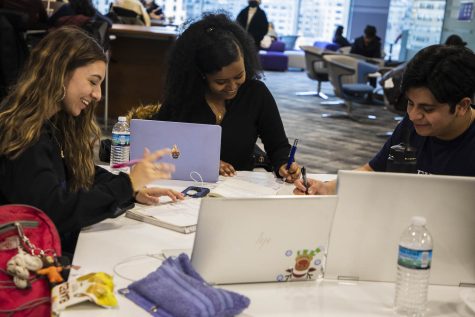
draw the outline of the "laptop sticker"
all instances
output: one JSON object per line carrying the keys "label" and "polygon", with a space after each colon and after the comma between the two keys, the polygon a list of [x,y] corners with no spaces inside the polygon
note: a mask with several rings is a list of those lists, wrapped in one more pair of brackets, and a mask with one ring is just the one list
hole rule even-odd
{"label": "laptop sticker", "polygon": [[180,151],[177,146],[176,144],[172,147],[171,154],[173,159],[178,159],[180,155]]}
{"label": "laptop sticker", "polygon": [[[318,247],[313,250],[304,249],[302,250],[298,250],[293,261],[293,267],[287,268],[284,273],[277,276],[277,281],[309,280],[315,279],[315,278],[323,276],[323,269],[321,256],[322,258],[324,256],[323,247]],[[291,250],[287,250],[284,255],[291,258],[295,253]],[[314,277],[315,274],[319,274],[318,275]]]}

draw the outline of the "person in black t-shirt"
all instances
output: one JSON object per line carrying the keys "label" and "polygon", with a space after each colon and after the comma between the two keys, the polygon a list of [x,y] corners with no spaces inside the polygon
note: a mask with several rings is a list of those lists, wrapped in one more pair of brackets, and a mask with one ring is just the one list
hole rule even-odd
{"label": "person in black t-shirt", "polygon": [[253,154],[257,138],[261,139],[276,174],[292,183],[300,174],[300,168],[294,161],[287,170],[286,165],[290,147],[275,100],[263,82],[258,80],[260,67],[252,38],[236,23],[223,14],[207,14],[201,20],[191,24],[177,39],[171,53],[165,87],[165,96],[162,107],[154,118],[160,120],[208,124],[218,124],[222,127],[220,175],[233,176],[236,170],[252,170],[254,166]]}
{"label": "person in black t-shirt", "polygon": [[[475,176],[475,111],[474,107],[475,85],[475,54],[468,48],[457,46],[434,45],[426,48],[417,53],[407,66],[402,79],[401,92],[405,94],[408,100],[406,116],[376,156],[368,163],[357,169],[363,171],[385,171],[390,147],[405,141],[403,137],[405,130],[409,132],[409,144],[417,149],[417,171],[421,174],[431,174],[465,176]],[[309,180],[310,187],[308,192],[312,194],[334,194],[336,190],[336,181],[324,183],[313,180]],[[300,194],[306,191],[301,181],[296,181],[295,193]]]}

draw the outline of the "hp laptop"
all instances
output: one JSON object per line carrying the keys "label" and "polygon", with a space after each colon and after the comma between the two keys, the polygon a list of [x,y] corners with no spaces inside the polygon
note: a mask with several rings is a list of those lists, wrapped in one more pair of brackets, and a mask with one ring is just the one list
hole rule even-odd
{"label": "hp laptop", "polygon": [[160,161],[175,164],[175,171],[172,175],[172,179],[181,180],[201,180],[200,175],[204,182],[217,182],[219,175],[220,147],[221,143],[221,127],[217,125],[213,125],[144,120],[133,119],[131,122],[131,146],[130,159],[140,159],[143,155],[144,147],[153,151],[164,148],[172,148],[172,156],[165,157]]}
{"label": "hp laptop", "polygon": [[397,264],[398,243],[403,230],[410,225],[411,217],[417,215],[425,217],[427,221],[427,227],[433,238],[434,244],[430,280],[430,284],[451,285],[463,285],[475,283],[475,177],[465,177],[365,172],[340,171],[338,175],[338,202],[331,234],[325,278],[370,280],[368,281],[395,281]]}
{"label": "hp laptop", "polygon": [[312,280],[322,276],[324,268],[329,235],[337,200],[337,196],[274,196],[262,198],[206,198],[202,199],[191,260],[192,264],[208,283],[219,284]]}

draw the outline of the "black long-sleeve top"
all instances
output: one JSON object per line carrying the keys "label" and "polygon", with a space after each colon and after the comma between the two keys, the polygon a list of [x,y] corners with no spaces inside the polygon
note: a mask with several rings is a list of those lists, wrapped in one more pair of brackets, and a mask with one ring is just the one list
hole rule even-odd
{"label": "black long-sleeve top", "polygon": [[[276,173],[280,167],[287,162],[290,147],[275,100],[264,83],[258,80],[247,80],[239,89],[235,98],[226,102],[226,113],[221,123],[222,130],[221,145],[221,160],[231,164],[237,170],[252,170],[254,166],[253,155],[254,147],[258,136],[262,141]],[[216,124],[216,118],[203,96],[202,100],[195,103],[190,112],[183,117],[174,116],[173,106],[164,104],[154,119],[166,121],[176,121],[206,124]]]}
{"label": "black long-sleeve top", "polygon": [[96,167],[93,187],[87,191],[70,192],[68,186],[68,174],[61,156],[59,143],[53,133],[54,129],[48,124],[44,125],[39,141],[28,148],[17,158],[12,160],[0,155],[0,204],[26,204],[34,206],[42,210],[52,219],[61,235],[77,231],[86,226],[94,224],[107,218],[119,216],[124,210],[123,206],[128,206],[132,202],[133,191],[129,176],[125,174],[115,175],[99,167]]}

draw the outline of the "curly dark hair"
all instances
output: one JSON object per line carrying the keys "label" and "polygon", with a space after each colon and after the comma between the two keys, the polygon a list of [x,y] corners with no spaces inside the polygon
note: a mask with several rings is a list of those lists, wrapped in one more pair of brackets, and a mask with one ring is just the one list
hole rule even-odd
{"label": "curly dark hair", "polygon": [[254,41],[242,27],[236,23],[224,12],[216,13],[205,13],[199,21],[187,23],[182,33],[178,38],[170,52],[168,69],[166,78],[164,99],[162,109],[170,114],[170,120],[177,121],[183,121],[194,105],[202,101],[205,95],[207,85],[204,79],[205,74],[212,74],[218,72],[224,67],[238,60],[239,56],[243,57],[247,79],[261,79],[261,70]]}
{"label": "curly dark hair", "polygon": [[468,48],[461,46],[432,45],[419,51],[407,65],[402,79],[401,92],[405,94],[410,89],[424,87],[429,89],[438,102],[443,103],[448,103],[450,107],[450,111],[454,114],[457,103],[462,99],[466,97],[473,99],[475,92],[475,54]]}

